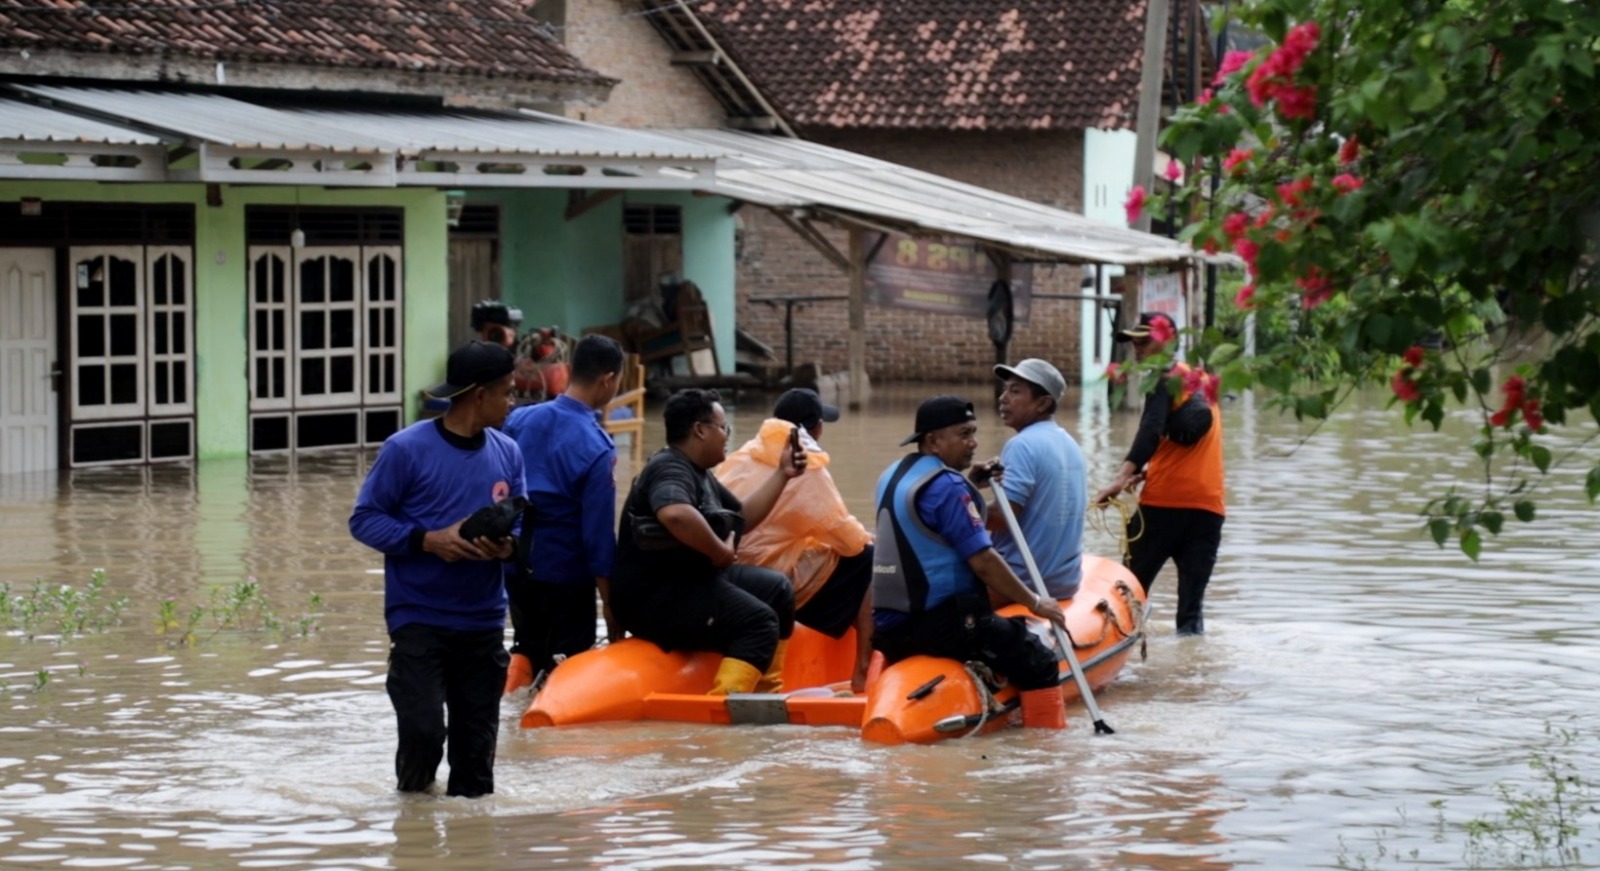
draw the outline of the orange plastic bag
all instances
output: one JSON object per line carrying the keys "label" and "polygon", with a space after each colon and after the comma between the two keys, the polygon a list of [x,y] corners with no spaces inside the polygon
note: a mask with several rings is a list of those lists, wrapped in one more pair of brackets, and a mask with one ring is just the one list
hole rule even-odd
{"label": "orange plastic bag", "polygon": [[[801,439],[808,461],[805,473],[788,483],[766,520],[743,536],[738,552],[737,562],[771,568],[791,577],[797,608],[810,599],[832,573],[840,557],[858,555],[873,537],[847,509],[827,468],[830,458],[802,428]],[[764,421],[758,434],[712,470],[719,481],[742,500],[748,498],[773,474],[794,424],[775,418]]]}

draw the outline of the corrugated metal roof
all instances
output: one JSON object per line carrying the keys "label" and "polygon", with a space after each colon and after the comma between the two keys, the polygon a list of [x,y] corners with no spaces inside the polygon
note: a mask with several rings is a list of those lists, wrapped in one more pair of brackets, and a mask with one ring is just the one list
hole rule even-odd
{"label": "corrugated metal roof", "polygon": [[10,99],[0,98],[0,139],[64,143],[123,145],[160,145],[162,140],[155,136],[44,107]]}
{"label": "corrugated metal roof", "polygon": [[337,153],[393,153],[417,156],[431,152],[638,160],[713,160],[716,154],[690,142],[639,131],[589,124],[540,113],[511,113],[446,109],[430,111],[361,111],[274,107],[213,94],[137,89],[19,86],[19,90],[106,117],[170,131],[197,140],[243,150],[329,151]]}
{"label": "corrugated metal roof", "polygon": [[713,192],[775,208],[813,208],[933,233],[963,236],[1049,259],[1128,265],[1146,265],[1195,259],[1199,254],[1186,244],[1149,233],[1103,224],[1077,214],[866,156],[810,142],[722,130],[676,130],[671,134],[721,152]]}

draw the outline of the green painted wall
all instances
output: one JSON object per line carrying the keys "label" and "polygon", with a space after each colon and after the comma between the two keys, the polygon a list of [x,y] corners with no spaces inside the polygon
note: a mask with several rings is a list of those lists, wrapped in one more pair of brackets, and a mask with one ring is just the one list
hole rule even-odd
{"label": "green painted wall", "polygon": [[688,192],[635,192],[606,201],[573,220],[565,219],[568,191],[470,191],[467,201],[500,204],[502,219],[502,297],[523,310],[525,327],[556,324],[574,335],[592,326],[619,323],[624,316],[623,203],[677,205],[683,208],[684,276],[696,282],[708,300],[717,330],[718,356],[727,372],[733,368],[735,299],[734,222],[725,198],[695,196]]}
{"label": "green painted wall", "polygon": [[[401,207],[405,213],[405,392],[408,398],[438,379],[444,367],[446,348],[448,286],[443,192],[427,189],[330,190],[314,187],[224,187],[221,207],[206,206],[203,185],[110,185],[90,182],[0,181],[0,200],[34,196],[49,201],[144,203],[187,203],[196,207],[195,254],[197,449],[200,458],[243,456],[248,452],[248,343],[244,209],[252,204]],[[416,402],[407,402],[408,420],[416,415]]]}

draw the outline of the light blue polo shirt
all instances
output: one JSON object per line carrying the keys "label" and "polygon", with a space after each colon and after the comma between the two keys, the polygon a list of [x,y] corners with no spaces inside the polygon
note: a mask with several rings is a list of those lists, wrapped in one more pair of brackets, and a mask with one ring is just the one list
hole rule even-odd
{"label": "light blue polo shirt", "polygon": [[[1022,506],[1017,519],[1050,594],[1059,600],[1075,595],[1081,579],[1081,549],[1087,502],[1085,465],[1081,448],[1069,433],[1050,418],[1026,426],[1005,444],[999,456],[1004,467],[1003,488],[1011,504]],[[1034,587],[1024,561],[1008,528],[993,534],[995,547],[1026,586]]]}

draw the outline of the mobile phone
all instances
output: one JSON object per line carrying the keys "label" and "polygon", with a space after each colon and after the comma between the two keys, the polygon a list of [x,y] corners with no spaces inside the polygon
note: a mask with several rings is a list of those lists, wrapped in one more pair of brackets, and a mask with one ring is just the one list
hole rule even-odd
{"label": "mobile phone", "polygon": [[792,454],[797,454],[801,452],[800,435],[800,428],[797,424],[791,430],[789,441]]}

